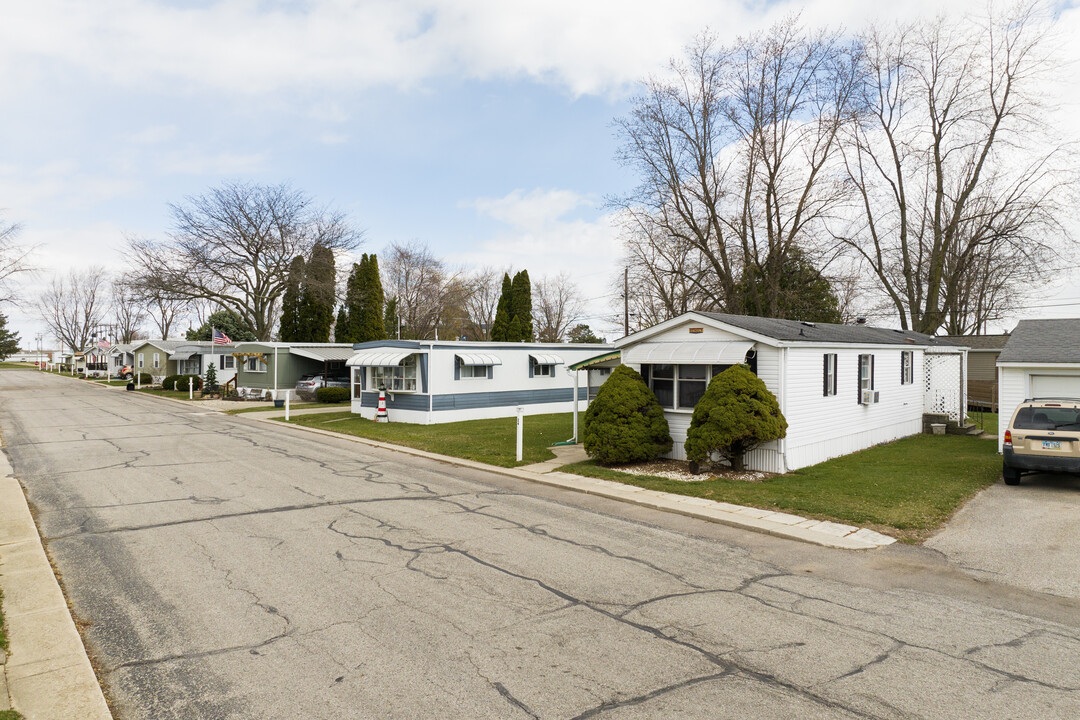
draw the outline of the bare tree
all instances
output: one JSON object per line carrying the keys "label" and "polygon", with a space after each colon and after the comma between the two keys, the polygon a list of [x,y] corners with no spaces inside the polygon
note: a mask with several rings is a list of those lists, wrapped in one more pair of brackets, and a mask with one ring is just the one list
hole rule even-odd
{"label": "bare tree", "polygon": [[[848,194],[833,172],[841,130],[849,120],[859,76],[857,49],[843,45],[833,33],[806,33],[793,17],[762,33],[722,48],[710,34],[703,35],[688,49],[685,61],[672,61],[668,79],[649,79],[631,114],[617,123],[623,139],[620,159],[637,169],[643,181],[634,194],[618,202],[634,220],[631,226],[630,267],[638,266],[650,289],[670,291],[650,313],[666,314],[688,305],[774,316],[784,313],[778,288],[793,247],[816,259],[824,256],[820,243],[823,225]],[[755,283],[744,288],[742,277],[753,270]]]}
{"label": "bare tree", "polygon": [[[380,257],[381,270],[384,276],[384,292],[387,298],[394,298],[397,302],[397,314],[404,328],[401,336],[415,339],[433,339],[437,329],[442,323],[447,310],[457,301],[464,303],[460,298],[463,284],[459,275],[448,271],[443,260],[435,256],[424,243],[412,242],[407,244],[395,243],[385,249]],[[465,311],[459,308],[459,313],[464,315]]]}
{"label": "bare tree", "polygon": [[905,329],[932,333],[948,321],[951,329],[973,329],[1004,313],[1008,299],[1022,296],[1027,283],[1040,272],[1051,249],[1050,237],[1068,237],[1061,222],[1072,174],[1065,171],[1067,154],[1043,122],[1047,26],[1029,4],[1006,16],[983,19],[949,17],[888,31],[871,31],[864,39],[867,74],[862,93],[863,121],[853,126],[843,148],[849,179],[858,194],[858,219],[837,233],[868,265]]}
{"label": "bare tree", "polygon": [[556,276],[545,276],[532,284],[533,299],[533,320],[537,341],[554,343],[562,342],[571,326],[580,320],[584,311],[584,305],[579,290],[568,275],[564,273]]}
{"label": "bare tree", "polygon": [[97,328],[102,325],[107,313],[107,295],[108,281],[105,271],[99,267],[91,267],[84,271],[71,270],[67,276],[54,276],[49,286],[40,296],[38,306],[42,318],[51,332],[61,343],[75,351],[81,351],[87,348]]}
{"label": "bare tree", "polygon": [[297,254],[308,257],[317,244],[336,252],[353,249],[360,242],[360,233],[352,228],[341,213],[313,206],[309,197],[285,184],[273,186],[237,183],[228,183],[199,196],[187,198],[184,203],[171,205],[174,227],[167,242],[131,239],[129,245],[138,268],[139,284],[174,299],[210,301],[237,314],[252,327],[260,340],[270,340],[279,310],[279,300],[286,283],[288,265]]}
{"label": "bare tree", "polygon": [[11,282],[17,275],[29,272],[34,269],[31,264],[30,257],[35,248],[28,246],[17,245],[15,241],[21,229],[20,225],[6,222],[0,217],[0,303],[7,303],[18,304],[19,296]]}
{"label": "bare tree", "polygon": [[469,338],[477,340],[489,340],[501,290],[501,282],[503,275],[510,270],[485,267],[464,278],[464,283],[470,288],[464,301],[464,309],[468,319],[465,334]]}
{"label": "bare tree", "polygon": [[136,291],[125,280],[114,280],[111,287],[112,299],[113,325],[115,325],[117,340],[121,343],[131,343],[140,331],[142,325],[147,318],[147,312]]}

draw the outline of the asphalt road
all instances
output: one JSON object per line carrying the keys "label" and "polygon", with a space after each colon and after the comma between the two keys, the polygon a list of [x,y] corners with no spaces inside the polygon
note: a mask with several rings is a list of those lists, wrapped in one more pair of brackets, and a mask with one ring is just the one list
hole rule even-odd
{"label": "asphalt road", "polygon": [[859,554],[802,545],[270,425],[239,416],[199,415],[193,408],[29,372],[0,373],[0,427],[17,475],[22,479],[118,718],[635,718],[1080,718],[1080,606],[1077,602],[971,578],[922,549],[900,548]]}

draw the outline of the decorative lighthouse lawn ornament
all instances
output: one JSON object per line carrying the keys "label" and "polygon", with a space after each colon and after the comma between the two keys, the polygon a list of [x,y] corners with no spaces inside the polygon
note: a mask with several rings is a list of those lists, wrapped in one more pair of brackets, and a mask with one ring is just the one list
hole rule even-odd
{"label": "decorative lighthouse lawn ornament", "polygon": [[388,414],[386,407],[385,388],[380,388],[377,410],[375,417],[375,422],[389,422]]}

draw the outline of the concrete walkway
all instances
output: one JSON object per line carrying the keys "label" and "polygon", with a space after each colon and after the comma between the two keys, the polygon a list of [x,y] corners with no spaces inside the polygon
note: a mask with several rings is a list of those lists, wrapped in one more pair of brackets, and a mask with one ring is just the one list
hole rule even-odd
{"label": "concrete walkway", "polygon": [[[575,491],[595,495],[753,531],[828,547],[855,550],[869,550],[895,543],[895,539],[868,529],[831,522],[809,519],[800,516],[645,489],[622,483],[558,472],[557,467],[587,459],[582,445],[553,447],[556,459],[518,468],[506,468],[319,429],[295,425],[296,429],[445,462],[453,465],[478,469]],[[259,412],[257,420],[270,421]]]}
{"label": "concrete walkway", "polygon": [[105,720],[112,717],[57,580],[43,548],[21,486],[14,477],[6,455],[0,452],[0,586],[4,592],[3,605],[10,647],[9,655],[0,654],[0,710],[15,709],[28,720],[57,720],[63,718],[77,718],[81,720]]}

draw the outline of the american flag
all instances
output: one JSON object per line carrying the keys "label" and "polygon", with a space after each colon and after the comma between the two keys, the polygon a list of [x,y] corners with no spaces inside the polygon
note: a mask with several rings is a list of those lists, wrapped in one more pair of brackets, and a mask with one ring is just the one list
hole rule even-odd
{"label": "american flag", "polygon": [[212,331],[213,344],[231,344],[232,340],[220,330],[214,328]]}
{"label": "american flag", "polygon": [[108,349],[111,347],[111,343],[107,339],[103,338],[97,343],[98,348],[103,349]]}

